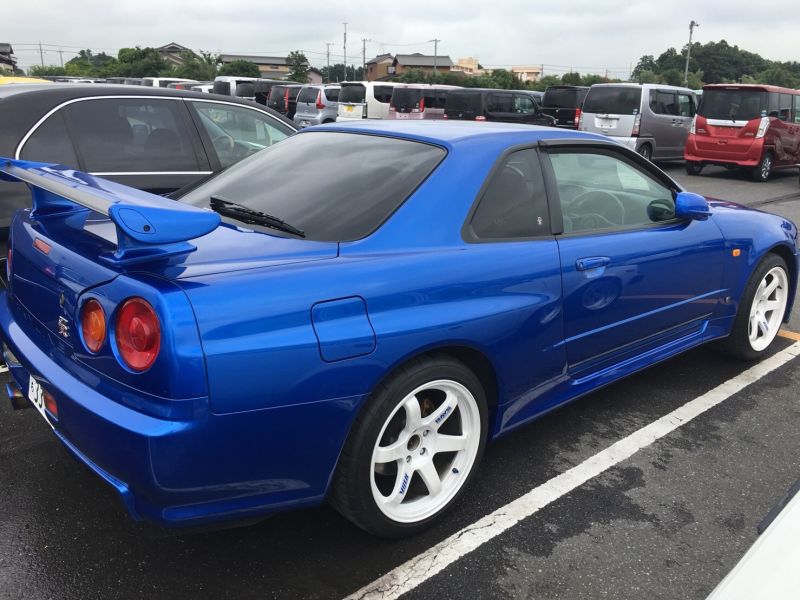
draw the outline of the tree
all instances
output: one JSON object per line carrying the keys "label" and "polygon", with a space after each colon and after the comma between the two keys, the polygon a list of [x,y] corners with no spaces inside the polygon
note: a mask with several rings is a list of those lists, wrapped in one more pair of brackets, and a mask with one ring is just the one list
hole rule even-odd
{"label": "tree", "polygon": [[562,84],[567,85],[571,85],[580,86],[582,83],[582,79],[580,73],[576,72],[567,72],[561,77]]}
{"label": "tree", "polygon": [[671,68],[666,70],[661,73],[661,80],[665,83],[669,85],[675,86],[679,86],[683,85],[683,72],[676,68]]}
{"label": "tree", "polygon": [[119,50],[116,65],[106,69],[107,76],[138,77],[155,77],[155,76],[171,74],[171,70],[155,48],[150,47],[142,48],[138,46],[134,48],[123,48]]}
{"label": "tree", "polygon": [[235,60],[225,64],[218,70],[218,75],[248,77],[260,77],[260,71],[257,64],[244,60]]}
{"label": "tree", "polygon": [[688,78],[688,87],[692,89],[701,89],[704,84],[704,71],[700,70],[689,73]]}
{"label": "tree", "polygon": [[759,83],[772,85],[790,88],[794,88],[800,85],[800,79],[793,76],[791,72],[781,65],[775,65],[757,74],[756,78]]}
{"label": "tree", "polygon": [[177,77],[202,81],[212,81],[216,76],[221,59],[220,55],[215,55],[210,53],[201,51],[199,55],[192,52],[185,51],[180,54],[183,59],[183,64],[179,66],[175,69],[173,74]]}
{"label": "tree", "polygon": [[29,71],[29,75],[34,76],[55,76],[66,75],[66,71],[64,67],[52,65],[41,66],[35,65],[30,67]]}
{"label": "tree", "polygon": [[639,76],[642,71],[646,71],[655,72],[658,67],[653,55],[642,55],[631,73],[631,79],[635,81],[638,80]]}
{"label": "tree", "polygon": [[298,51],[291,51],[288,55],[286,61],[289,71],[288,79],[300,83],[308,83],[309,64],[305,55],[302,51],[296,50]]}
{"label": "tree", "polygon": [[648,70],[643,70],[638,73],[636,80],[639,84],[651,83],[657,83],[659,78],[655,72]]}

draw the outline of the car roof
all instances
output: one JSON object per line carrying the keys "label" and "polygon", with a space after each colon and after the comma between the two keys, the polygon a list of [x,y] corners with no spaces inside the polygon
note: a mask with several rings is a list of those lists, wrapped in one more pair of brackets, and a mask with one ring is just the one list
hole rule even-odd
{"label": "car roof", "polygon": [[[135,96],[139,95],[148,96],[182,97],[201,98],[208,99],[210,95],[184,90],[147,86],[143,86],[112,84],[97,84],[59,83],[57,84],[18,84],[0,87],[0,99],[21,94],[35,94],[39,96],[51,96],[62,101],[76,98],[100,96]],[[218,99],[224,99],[228,101],[236,101],[235,97],[225,96],[217,96]],[[247,104],[253,103],[241,102]]]}

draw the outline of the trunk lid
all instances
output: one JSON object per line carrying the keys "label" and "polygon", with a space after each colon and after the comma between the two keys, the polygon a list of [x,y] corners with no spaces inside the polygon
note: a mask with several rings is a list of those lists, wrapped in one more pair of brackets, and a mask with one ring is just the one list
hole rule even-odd
{"label": "trunk lid", "polygon": [[636,116],[640,114],[642,89],[634,86],[612,86],[601,85],[590,88],[583,105],[583,113],[581,117],[580,130],[607,135],[614,137],[630,137],[633,132]]}

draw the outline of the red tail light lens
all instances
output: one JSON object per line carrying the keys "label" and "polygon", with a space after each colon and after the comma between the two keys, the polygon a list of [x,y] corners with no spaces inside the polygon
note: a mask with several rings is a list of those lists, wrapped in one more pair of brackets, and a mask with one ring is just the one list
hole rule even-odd
{"label": "red tail light lens", "polygon": [[94,299],[90,299],[81,306],[80,316],[81,330],[84,343],[88,350],[93,353],[97,353],[105,343],[107,331],[106,324],[106,318],[104,310],[98,301]]}
{"label": "red tail light lens", "polygon": [[45,407],[54,417],[58,418],[58,408],[57,403],[54,396],[48,392],[44,390],[43,397]]}
{"label": "red tail light lens", "polygon": [[284,94],[284,112],[288,114],[289,108],[289,92],[288,88],[286,88]]}
{"label": "red tail light lens", "polygon": [[158,317],[150,304],[142,298],[130,298],[124,302],[119,310],[115,330],[116,344],[121,358],[127,367],[136,372],[141,372],[150,368],[157,358],[160,348],[161,338],[160,323]]}
{"label": "red tail light lens", "polygon": [[480,116],[476,116],[475,119],[477,121],[486,121],[486,117],[482,115],[478,115]]}
{"label": "red tail light lens", "polygon": [[316,102],[316,107],[319,111],[325,108],[324,102],[323,104],[322,100],[322,91],[320,90],[317,97]]}
{"label": "red tail light lens", "polygon": [[416,113],[420,113],[424,111],[425,106],[424,102],[424,98],[421,98],[414,109],[412,109],[412,112]]}
{"label": "red tail light lens", "polygon": [[580,108],[576,108],[575,110],[574,121],[574,127],[575,129],[579,129],[582,114],[582,110]]}

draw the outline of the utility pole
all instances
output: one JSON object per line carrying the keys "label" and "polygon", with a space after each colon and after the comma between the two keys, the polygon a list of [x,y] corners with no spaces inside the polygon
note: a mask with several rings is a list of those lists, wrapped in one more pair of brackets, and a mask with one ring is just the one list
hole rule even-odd
{"label": "utility pole", "polygon": [[434,61],[433,70],[435,76],[437,74],[437,70],[438,48],[438,43],[442,40],[438,39],[434,38],[434,39],[429,41],[434,43]]}
{"label": "utility pole", "polygon": [[366,43],[372,39],[362,38],[362,78],[366,80]]}
{"label": "utility pole", "polygon": [[41,66],[44,67],[44,61],[43,56],[42,45],[40,41],[39,44],[39,50],[40,56]]}
{"label": "utility pole", "polygon": [[343,47],[344,61],[344,81],[347,81],[347,26],[348,22],[343,22],[344,28]]}
{"label": "utility pole", "polygon": [[691,52],[693,31],[695,27],[699,27],[699,23],[693,20],[690,23],[690,28],[689,43],[687,47],[687,51],[685,67],[684,80],[684,86],[688,86],[688,77],[690,57]]}
{"label": "utility pole", "polygon": [[60,62],[62,69],[64,65],[63,60],[63,51],[64,50],[60,49],[58,51],[60,58]]}
{"label": "utility pole", "polygon": [[326,43],[326,47],[327,69],[327,83],[331,83],[330,62],[330,47],[334,44],[332,43]]}

